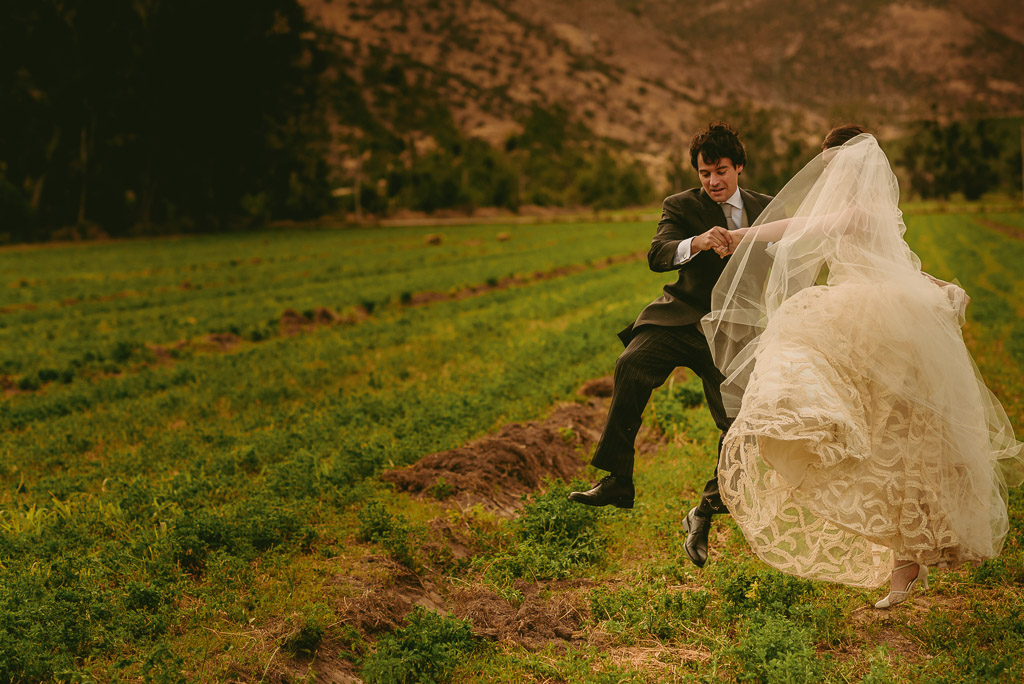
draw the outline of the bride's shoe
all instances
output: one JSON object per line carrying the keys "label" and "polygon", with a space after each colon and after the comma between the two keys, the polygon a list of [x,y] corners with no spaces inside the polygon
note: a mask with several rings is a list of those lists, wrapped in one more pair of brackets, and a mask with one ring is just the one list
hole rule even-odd
{"label": "bride's shoe", "polygon": [[[909,582],[904,590],[898,590],[890,589],[889,593],[886,597],[875,603],[874,607],[878,609],[885,609],[902,602],[906,600],[911,594],[915,584],[920,580],[922,584],[922,589],[926,591],[929,587],[928,580],[928,567],[924,565],[918,565],[918,574]],[[912,562],[900,566],[893,569],[893,576],[898,571],[916,564]]]}

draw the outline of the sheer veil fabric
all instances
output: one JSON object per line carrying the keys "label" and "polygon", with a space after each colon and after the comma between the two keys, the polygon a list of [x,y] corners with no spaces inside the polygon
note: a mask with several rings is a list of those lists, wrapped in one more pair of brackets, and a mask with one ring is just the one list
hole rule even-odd
{"label": "sheer veil fabric", "polygon": [[984,384],[960,334],[967,297],[959,286],[934,281],[920,271],[920,261],[905,242],[896,178],[874,136],[863,134],[816,157],[785,186],[738,245],[712,293],[712,311],[701,322],[717,365],[726,377],[722,387],[726,412],[737,419],[725,438],[719,469],[721,494],[755,552],[770,565],[799,576],[866,587],[878,586],[887,580],[894,556],[933,566],[950,566],[997,556],[1008,530],[1006,488],[1024,482],[1024,453],[999,402]]}

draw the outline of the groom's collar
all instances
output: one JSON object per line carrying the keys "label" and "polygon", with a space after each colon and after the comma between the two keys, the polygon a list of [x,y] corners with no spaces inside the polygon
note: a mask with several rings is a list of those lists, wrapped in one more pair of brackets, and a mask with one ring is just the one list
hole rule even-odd
{"label": "groom's collar", "polygon": [[721,204],[711,198],[703,188],[700,188],[700,201],[709,208],[716,207],[720,208],[724,204],[729,204],[738,208],[743,209],[745,202],[745,197],[750,195],[738,185],[736,190],[730,198]]}
{"label": "groom's collar", "polygon": [[738,209],[742,210],[744,204],[740,189],[738,186],[732,196],[722,203],[724,205],[729,205],[737,208]]}

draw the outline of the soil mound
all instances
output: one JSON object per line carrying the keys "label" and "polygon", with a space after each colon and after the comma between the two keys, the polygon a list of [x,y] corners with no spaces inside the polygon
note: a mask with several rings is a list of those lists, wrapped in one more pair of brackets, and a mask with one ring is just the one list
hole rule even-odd
{"label": "soil mound", "polygon": [[288,308],[283,311],[279,320],[279,326],[282,333],[287,336],[297,335],[302,332],[308,332],[319,326],[328,326],[342,324],[352,325],[365,321],[370,315],[370,310],[361,305],[351,309],[351,313],[342,315],[327,307],[318,307],[307,314],[298,312],[293,309]]}
{"label": "soil mound", "polygon": [[[587,381],[578,391],[579,396],[587,398],[586,403],[560,404],[546,420],[506,425],[498,432],[456,449],[426,456],[413,465],[383,473],[382,479],[391,483],[400,491],[446,499],[450,497],[459,505],[470,506],[478,503],[511,516],[521,504],[522,495],[538,489],[546,477],[556,477],[566,481],[579,474],[586,465],[587,457],[599,439],[607,416],[607,408],[612,391],[612,376]],[[664,442],[664,437],[643,426],[636,441],[637,452],[644,453]]]}
{"label": "soil mound", "polygon": [[585,610],[575,604],[571,595],[561,594],[542,599],[539,593],[545,586],[520,580],[515,585],[522,594],[523,600],[518,608],[488,589],[477,586],[454,592],[449,603],[456,617],[471,620],[475,634],[489,638],[513,641],[535,649],[553,641],[570,641],[586,619]]}
{"label": "soil mound", "polygon": [[613,380],[611,376],[605,376],[605,377],[593,379],[585,383],[580,389],[578,393],[584,396],[590,397],[609,398],[612,396],[613,386]]}
{"label": "soil mound", "polygon": [[[562,404],[545,420],[504,426],[499,432],[456,449],[426,456],[411,466],[385,473],[382,477],[400,490],[416,494],[429,494],[443,498],[449,495],[462,505],[482,504],[511,516],[518,507],[522,495],[538,488],[546,477],[556,477],[567,481],[584,469],[586,455],[599,438],[607,412],[607,401],[594,396],[592,388],[587,390],[592,396],[585,404]],[[606,384],[610,387],[611,379],[607,377]],[[592,380],[584,388],[594,385]]]}
{"label": "soil mound", "polygon": [[306,316],[288,307],[281,315],[279,323],[281,330],[287,335],[292,335],[297,333],[309,325],[311,322]]}
{"label": "soil mound", "polygon": [[212,333],[207,335],[203,339],[203,343],[219,351],[229,351],[240,344],[242,340],[236,335],[232,333]]}
{"label": "soil mound", "polygon": [[393,582],[375,586],[358,597],[344,600],[336,607],[344,622],[365,634],[374,634],[386,631],[394,631],[405,624],[407,616],[417,605],[432,611],[445,611],[445,600],[437,593],[436,588],[429,580],[406,575],[394,578]]}

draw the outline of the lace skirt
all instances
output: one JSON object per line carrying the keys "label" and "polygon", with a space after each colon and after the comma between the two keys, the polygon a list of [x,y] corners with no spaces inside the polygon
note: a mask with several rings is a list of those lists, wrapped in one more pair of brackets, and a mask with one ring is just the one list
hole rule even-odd
{"label": "lace skirt", "polygon": [[[724,442],[719,472],[722,496],[755,552],[772,566],[794,575],[864,587],[876,587],[887,581],[894,557],[934,566],[948,566],[997,556],[1007,529],[1005,490],[997,461],[1017,446],[996,400],[982,383],[960,335],[955,307],[934,285],[895,293],[880,284],[854,283],[805,289],[792,297],[772,316],[759,342],[756,363],[738,415]],[[1002,423],[992,417],[993,410],[1002,416]]]}

